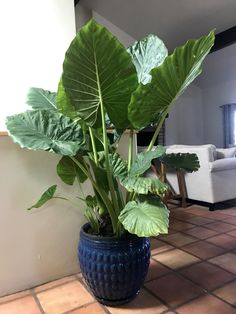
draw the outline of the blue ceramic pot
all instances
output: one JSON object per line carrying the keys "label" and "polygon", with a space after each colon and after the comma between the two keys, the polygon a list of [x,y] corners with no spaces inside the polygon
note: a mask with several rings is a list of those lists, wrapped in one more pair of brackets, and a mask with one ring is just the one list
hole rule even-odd
{"label": "blue ceramic pot", "polygon": [[96,236],[86,233],[90,227],[89,224],[85,224],[81,229],[78,249],[78,253],[81,271],[87,284],[98,301],[103,304],[113,306],[126,303],[135,297],[139,291],[144,281],[148,270],[150,257],[150,242],[148,238],[140,238],[134,235],[129,234],[121,238]]}

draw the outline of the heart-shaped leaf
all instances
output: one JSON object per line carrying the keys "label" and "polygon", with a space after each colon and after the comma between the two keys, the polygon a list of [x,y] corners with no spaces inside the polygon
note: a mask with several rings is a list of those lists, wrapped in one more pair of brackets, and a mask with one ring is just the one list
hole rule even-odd
{"label": "heart-shaped leaf", "polygon": [[132,46],[127,49],[131,56],[137,72],[139,81],[143,84],[146,84],[150,82],[153,77],[149,74],[152,69],[158,66],[163,63],[168,54],[167,48],[165,46],[162,40],[156,36],[151,34],[146,37],[140,40],[135,42]]}
{"label": "heart-shaped leaf", "polygon": [[148,194],[150,193],[158,195],[162,198],[164,197],[169,188],[169,186],[158,179],[155,179],[147,177],[133,177],[129,176],[125,179],[120,181],[123,186],[130,192],[135,192],[139,194]]}
{"label": "heart-shaped leaf", "polygon": [[18,143],[22,148],[26,148],[34,150],[42,150],[54,152],[63,155],[75,155],[80,151],[84,149],[83,144],[83,135],[80,126],[67,117],[55,111],[43,110],[36,110],[34,111],[27,111],[23,113],[7,117],[6,124],[10,135],[16,143]]}
{"label": "heart-shaped leaf", "polygon": [[170,153],[172,154],[167,154],[164,156],[160,158],[161,162],[172,168],[186,171],[187,172],[194,172],[198,170],[200,166],[199,162],[198,157],[196,154],[184,153]]}
{"label": "heart-shaped leaf", "polygon": [[150,151],[145,151],[138,154],[137,154],[136,158],[133,163],[133,164],[130,169],[129,174],[129,176],[138,176],[142,174],[149,169],[151,165],[151,161],[156,158],[160,157],[165,154],[166,148],[162,146],[157,146],[154,150]]}
{"label": "heart-shaped leaf", "polygon": [[55,111],[56,109],[56,93],[45,90],[40,88],[33,87],[29,89],[27,96],[26,103],[32,107],[32,109],[37,110],[51,110]]}
{"label": "heart-shaped leaf", "polygon": [[[78,166],[71,158],[67,156],[63,156],[57,165],[57,173],[63,182],[69,185],[73,185],[75,180],[76,177],[80,183],[83,183],[87,178],[87,176],[81,170]],[[81,163],[84,165],[83,159],[79,157],[75,158]]]}
{"label": "heart-shaped leaf", "polygon": [[172,55],[166,57],[163,63],[159,67],[155,68],[151,71],[152,81],[145,85],[141,84],[133,94],[129,106],[129,119],[136,129],[142,128],[152,123],[157,121],[161,112],[169,110],[172,104],[184,91],[187,87],[201,72],[201,66],[203,61],[210,50],[214,43],[214,33],[210,32],[208,36],[203,36],[196,40],[190,40],[183,46],[176,48]]}
{"label": "heart-shaped leaf", "polygon": [[126,178],[128,174],[128,169],[127,162],[121,158],[119,154],[117,153],[113,153],[115,154],[110,154],[109,157],[110,163],[112,167],[112,172],[115,178],[117,178],[117,177],[121,180]]}
{"label": "heart-shaped leaf", "polygon": [[117,129],[123,129],[129,126],[128,115],[128,106],[132,93],[137,87],[138,81],[136,71],[130,55],[123,46],[106,28],[91,20],[79,31],[67,51],[63,67],[63,76],[62,74],[63,85],[72,105],[74,109],[89,126],[97,127],[101,127],[101,105],[104,106],[111,121]]}
{"label": "heart-shaped leaf", "polygon": [[145,237],[156,236],[162,233],[168,233],[169,216],[169,212],[165,205],[157,198],[149,196],[144,198],[140,201],[134,201],[128,202],[124,208],[119,215],[119,219],[122,224],[127,231],[140,237]]}
{"label": "heart-shaped leaf", "polygon": [[75,110],[69,99],[66,94],[62,83],[62,80],[60,80],[58,85],[58,89],[56,99],[56,104],[57,108],[61,113],[70,118],[77,121],[80,121],[81,119],[78,114]]}

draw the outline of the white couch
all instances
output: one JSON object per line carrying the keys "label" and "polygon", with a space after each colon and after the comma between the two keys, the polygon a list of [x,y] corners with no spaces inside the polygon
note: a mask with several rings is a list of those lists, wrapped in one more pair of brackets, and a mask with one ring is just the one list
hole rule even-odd
{"label": "white couch", "polygon": [[[209,144],[205,145],[194,146],[190,145],[172,145],[167,148],[167,153],[196,153],[199,159],[200,167],[197,172],[189,173],[185,173],[185,180],[187,192],[187,198],[195,200],[202,201],[214,204],[215,203],[236,198],[236,160],[235,156],[236,148],[231,148],[226,150],[222,149],[217,149],[214,145]],[[176,175],[174,172],[167,172],[167,179],[177,194],[179,193],[178,185]],[[221,158],[227,156],[228,158]]]}

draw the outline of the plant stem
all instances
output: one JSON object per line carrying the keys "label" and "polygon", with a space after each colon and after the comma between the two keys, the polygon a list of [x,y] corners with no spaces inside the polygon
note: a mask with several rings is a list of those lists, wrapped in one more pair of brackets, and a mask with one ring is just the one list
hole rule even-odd
{"label": "plant stem", "polygon": [[102,124],[103,136],[103,142],[105,157],[105,164],[106,166],[108,183],[111,195],[111,198],[114,205],[115,211],[118,218],[118,216],[120,211],[118,203],[116,196],[113,179],[112,176],[110,164],[109,157],[108,143],[106,126],[105,119],[105,111],[104,107],[102,94],[99,77],[98,72],[96,57],[96,54],[94,54],[96,71],[97,82],[99,95],[101,111]]}
{"label": "plant stem", "polygon": [[91,139],[93,152],[94,156],[94,160],[96,165],[98,165],[98,158],[97,151],[94,138],[94,135],[91,127],[89,127],[89,131]]}
{"label": "plant stem", "polygon": [[118,218],[114,211],[113,212],[113,207],[106,193],[100,189],[96,182],[94,181],[90,173],[84,167],[75,157],[71,156],[70,157],[76,164],[84,173],[90,180],[93,186],[96,190],[98,192],[107,208],[107,210],[110,216],[114,233],[116,232],[116,227]]}
{"label": "plant stem", "polygon": [[130,129],[129,142],[128,158],[128,171],[130,170],[133,160],[133,139],[134,141],[133,137],[134,133],[132,128]]}
{"label": "plant stem", "polygon": [[112,200],[114,204],[115,210],[118,217],[119,214],[119,209],[118,202],[116,197],[113,179],[112,177],[110,164],[109,157],[108,143],[107,138],[105,120],[105,114],[102,102],[102,99],[101,102],[101,111],[102,119],[103,137],[103,143],[105,155],[105,161],[107,173],[107,177]]}
{"label": "plant stem", "polygon": [[[152,138],[146,151],[150,151],[153,147],[158,135],[163,124],[167,114],[168,114],[169,110],[166,110],[163,114],[163,115],[160,120],[156,129]],[[137,193],[133,192],[127,196],[127,201],[131,201],[135,199]]]}
{"label": "plant stem", "polygon": [[167,115],[169,111],[170,110],[166,110],[163,114],[163,116],[162,116],[158,125],[153,136],[147,149],[147,151],[150,151],[153,147],[159,133],[162,126]]}

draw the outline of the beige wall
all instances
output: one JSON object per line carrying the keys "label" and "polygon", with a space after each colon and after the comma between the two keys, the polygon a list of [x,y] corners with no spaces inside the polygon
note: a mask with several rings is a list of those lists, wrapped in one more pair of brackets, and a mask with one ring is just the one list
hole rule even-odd
{"label": "beige wall", "polygon": [[[1,193],[0,222],[0,296],[6,295],[44,283],[79,271],[77,259],[77,246],[80,227],[85,221],[80,211],[82,203],[76,200],[78,204],[77,208],[69,203],[59,200],[52,200],[42,208],[29,211],[25,209],[33,204],[48,187],[56,183],[60,194],[74,199],[78,192],[78,187],[72,188],[62,183],[56,174],[55,167],[60,157],[52,153],[31,151],[24,149],[13,143],[9,136],[0,136],[0,189]],[[61,14],[61,23],[68,23],[68,19],[74,20],[74,14],[73,1],[62,0],[57,8]],[[128,134],[122,138],[120,152],[124,157],[127,153]],[[85,193],[91,190],[89,183],[85,183],[84,187]],[[63,19],[63,10],[68,10],[72,13]],[[65,44],[61,46],[60,53],[63,57],[66,49]],[[73,38],[74,34],[73,22],[69,37]],[[56,84],[56,78],[54,74],[51,78],[51,84]],[[46,71],[44,76],[50,76],[50,71]],[[68,43],[68,37],[60,39]],[[85,22],[88,12],[84,16]],[[58,64],[59,69],[62,64]]]}
{"label": "beige wall", "polygon": [[[58,156],[44,152],[35,152],[21,149],[6,136],[0,136],[0,195],[1,199],[0,216],[0,296],[15,292],[78,271],[76,248],[79,235],[79,228],[83,219],[81,214],[76,211],[69,205],[59,201],[53,201],[42,209],[27,212],[26,208],[38,199],[41,193],[48,187],[58,181],[55,171],[55,166],[58,160]],[[33,4],[28,0],[23,0],[19,3],[15,4],[14,11],[11,2],[11,10],[4,11],[6,21],[5,29],[9,27],[8,37],[4,35],[4,40],[12,41],[12,29],[14,29],[14,39],[21,40],[21,45],[17,46],[14,51],[17,55],[18,68],[14,68],[14,76],[8,81],[6,75],[4,83],[11,87],[11,93],[8,93],[8,99],[11,103],[13,112],[23,111],[23,104],[18,97],[15,103],[12,97],[17,95],[19,84],[24,82],[26,89],[21,86],[20,93],[25,96],[28,88],[33,85],[55,90],[61,73],[64,54],[75,33],[74,0],[43,0]],[[21,55],[30,53],[32,58],[22,65]],[[10,50],[4,61],[8,65],[13,62]],[[63,192],[68,193],[68,188],[60,183],[60,188]],[[16,32],[21,30],[23,24],[26,30],[18,36]],[[0,111],[0,117],[2,126],[4,112]],[[25,20],[30,20],[27,27],[23,22],[25,13]],[[3,106],[8,107],[2,98]],[[51,44],[46,45],[49,40]]]}
{"label": "beige wall", "polygon": [[[78,272],[78,266],[76,252],[77,242],[79,238],[79,232],[80,226],[84,221],[79,209],[83,205],[78,201],[78,208],[76,208],[69,203],[59,200],[52,200],[42,208],[29,211],[25,210],[36,201],[42,193],[50,186],[56,183],[58,186],[59,194],[69,197],[75,195],[75,189],[71,188],[60,182],[55,170],[59,157],[53,153],[29,151],[25,149],[21,149],[18,145],[14,144],[9,136],[0,136],[0,182],[1,196],[0,219],[0,295],[3,295],[24,289],[32,287],[41,283],[73,273]],[[88,190],[89,185],[84,188]]]}

